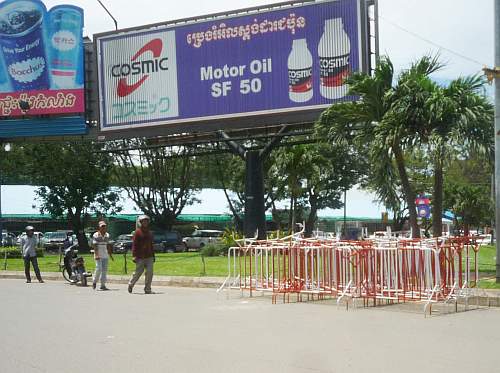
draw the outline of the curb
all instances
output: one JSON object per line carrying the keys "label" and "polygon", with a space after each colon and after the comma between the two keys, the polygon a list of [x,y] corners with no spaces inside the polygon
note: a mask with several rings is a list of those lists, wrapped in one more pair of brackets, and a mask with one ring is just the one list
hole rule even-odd
{"label": "curb", "polygon": [[[185,287],[190,288],[207,288],[218,289],[226,279],[222,277],[198,277],[176,276],[155,276],[151,285],[156,286]],[[471,303],[475,298],[478,306],[500,307],[500,290],[494,289],[483,289],[482,294],[471,298]],[[10,271],[0,271],[0,279],[12,279],[25,280],[24,272]],[[113,284],[128,284],[130,276],[108,275],[107,282]],[[63,278],[62,273],[54,272],[42,273],[43,280],[54,281],[67,281]],[[458,304],[463,304],[460,300]]]}
{"label": "curb", "polygon": [[[220,287],[224,281],[225,278],[219,277],[195,277],[173,276],[157,276],[153,278],[152,286],[157,286],[187,287],[196,288],[211,288],[215,289]],[[20,279],[24,280],[25,278],[24,272],[8,271],[0,271],[0,279]],[[108,275],[107,282],[113,284],[127,284],[131,276]],[[66,281],[63,277],[61,273],[54,272],[46,273],[42,273],[43,280],[56,281]]]}

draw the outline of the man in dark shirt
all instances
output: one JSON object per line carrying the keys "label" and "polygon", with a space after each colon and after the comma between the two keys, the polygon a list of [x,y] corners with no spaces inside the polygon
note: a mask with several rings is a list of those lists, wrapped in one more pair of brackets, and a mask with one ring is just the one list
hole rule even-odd
{"label": "man in dark shirt", "polygon": [[153,249],[153,235],[149,228],[150,220],[147,215],[143,215],[138,218],[137,230],[135,232],[133,237],[132,252],[133,259],[136,265],[136,269],[131,278],[128,285],[128,292],[132,293],[133,288],[136,283],[145,270],[145,286],[144,290],[146,294],[152,294],[151,286],[153,275],[154,252]]}

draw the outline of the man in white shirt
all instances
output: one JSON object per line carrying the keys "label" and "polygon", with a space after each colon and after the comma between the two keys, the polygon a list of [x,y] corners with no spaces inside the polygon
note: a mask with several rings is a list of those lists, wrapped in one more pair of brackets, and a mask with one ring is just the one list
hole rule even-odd
{"label": "man in white shirt", "polygon": [[96,284],[100,279],[100,290],[109,290],[106,286],[107,273],[108,269],[109,257],[113,260],[112,253],[112,249],[110,243],[110,237],[107,231],[107,226],[104,221],[100,221],[98,225],[98,230],[92,237],[92,244],[94,251],[94,258],[96,262],[96,268],[93,283],[93,289],[96,289]]}
{"label": "man in white shirt", "polygon": [[31,283],[30,267],[30,263],[33,264],[33,268],[35,272],[37,278],[40,283],[43,283],[38,264],[37,259],[36,249],[37,245],[37,239],[34,235],[34,227],[30,226],[25,227],[26,235],[21,236],[20,242],[20,246],[24,262],[25,274],[27,283]]}

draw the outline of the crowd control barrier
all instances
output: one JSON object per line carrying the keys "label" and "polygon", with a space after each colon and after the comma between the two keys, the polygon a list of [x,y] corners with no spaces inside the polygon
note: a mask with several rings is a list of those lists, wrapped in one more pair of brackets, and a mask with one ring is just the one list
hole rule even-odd
{"label": "crowd control barrier", "polygon": [[450,304],[466,304],[473,294],[479,279],[478,259],[479,245],[476,237],[444,237],[431,239],[381,238],[359,241],[345,241],[332,238],[305,238],[299,233],[284,238],[263,240],[245,239],[237,241],[238,246],[230,248],[228,252],[228,275],[218,292],[231,289],[237,289],[252,296],[255,292],[271,294],[273,304],[278,301],[289,302],[292,296],[297,301],[335,298],[338,305],[343,304],[349,307],[353,300],[361,300],[365,306],[391,303],[422,302],[424,312],[432,312],[432,304],[440,302]]}

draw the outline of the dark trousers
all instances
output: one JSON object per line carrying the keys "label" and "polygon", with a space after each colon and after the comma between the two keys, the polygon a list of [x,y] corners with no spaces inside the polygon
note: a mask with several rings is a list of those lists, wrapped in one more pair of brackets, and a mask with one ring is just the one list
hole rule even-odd
{"label": "dark trousers", "polygon": [[42,279],[39,268],[38,264],[37,259],[36,257],[32,257],[26,256],[28,257],[24,257],[24,261],[25,275],[27,280],[31,282],[30,267],[30,261],[33,265],[33,268],[36,276],[39,281],[42,281]]}

